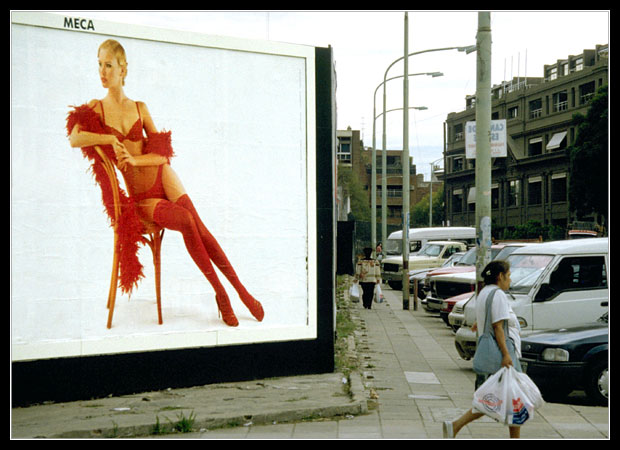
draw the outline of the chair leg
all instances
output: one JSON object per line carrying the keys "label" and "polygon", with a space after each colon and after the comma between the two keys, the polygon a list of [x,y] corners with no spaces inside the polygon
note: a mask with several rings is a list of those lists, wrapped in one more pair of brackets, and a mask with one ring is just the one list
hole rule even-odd
{"label": "chair leg", "polygon": [[156,233],[152,235],[152,241],[153,243],[152,247],[153,257],[155,276],[155,283],[157,303],[158,318],[158,322],[160,325],[163,324],[162,312],[161,303],[161,245],[163,237],[164,230],[162,229],[161,231]]}
{"label": "chair leg", "polygon": [[108,298],[107,307],[109,310],[108,315],[107,328],[110,329],[112,324],[113,313],[114,311],[116,294],[117,290],[119,269],[118,239],[117,232],[114,235],[114,250],[113,263],[110,286]]}

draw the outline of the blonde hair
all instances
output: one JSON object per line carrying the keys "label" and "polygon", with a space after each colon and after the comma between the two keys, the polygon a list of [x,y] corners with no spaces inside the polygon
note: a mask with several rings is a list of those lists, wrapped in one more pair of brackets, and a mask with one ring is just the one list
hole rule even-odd
{"label": "blonde hair", "polygon": [[118,63],[121,67],[125,68],[125,75],[123,76],[122,83],[123,87],[125,84],[125,80],[127,73],[127,67],[128,65],[125,51],[122,45],[117,41],[112,39],[108,39],[99,46],[98,55],[102,49],[109,51],[116,57]]}

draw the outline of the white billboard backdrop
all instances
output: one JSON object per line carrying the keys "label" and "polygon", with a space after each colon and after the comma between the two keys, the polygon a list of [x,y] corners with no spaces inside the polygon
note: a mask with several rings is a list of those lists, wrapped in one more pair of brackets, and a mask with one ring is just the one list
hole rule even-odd
{"label": "white billboard backdrop", "polygon": [[[312,338],[316,333],[316,287],[307,267],[314,261],[314,128],[308,119],[314,112],[313,85],[313,48],[299,48],[300,55],[274,54],[228,49],[221,37],[217,48],[14,24],[11,30],[11,312],[12,360],[21,360]],[[163,325],[157,324],[153,267],[150,247],[141,247],[139,254],[146,275],[130,298],[118,291],[112,329],[106,329],[107,301],[113,254],[113,232],[103,208],[100,192],[79,149],[70,148],[64,125],[70,105],[80,105],[107,95],[98,78],[97,48],[108,37],[119,40],[126,50],[129,64],[125,92],[130,99],[145,101],[159,130],[171,130],[175,156],[171,162],[207,227],[218,240],[248,290],[261,302],[266,313],[263,322],[256,322],[224,276],[220,275],[240,324],[232,329],[219,320],[213,289],[189,256],[180,233],[167,229],[162,246],[162,293]]]}

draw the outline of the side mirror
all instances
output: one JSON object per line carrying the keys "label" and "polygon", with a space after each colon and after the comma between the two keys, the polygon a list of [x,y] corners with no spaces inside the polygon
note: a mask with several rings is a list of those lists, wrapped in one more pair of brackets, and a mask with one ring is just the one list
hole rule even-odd
{"label": "side mirror", "polygon": [[535,302],[543,302],[548,300],[553,297],[556,293],[557,291],[553,288],[547,283],[543,283],[540,287],[534,299]]}

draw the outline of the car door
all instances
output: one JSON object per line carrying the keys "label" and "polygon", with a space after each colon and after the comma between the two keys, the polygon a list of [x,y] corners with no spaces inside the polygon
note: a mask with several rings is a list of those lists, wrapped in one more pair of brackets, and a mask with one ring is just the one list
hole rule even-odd
{"label": "car door", "polygon": [[604,255],[571,255],[561,258],[555,268],[549,276],[549,281],[541,286],[534,299],[533,308],[533,325],[535,329],[541,329],[572,326],[596,321],[608,308],[608,292],[606,259]]}

